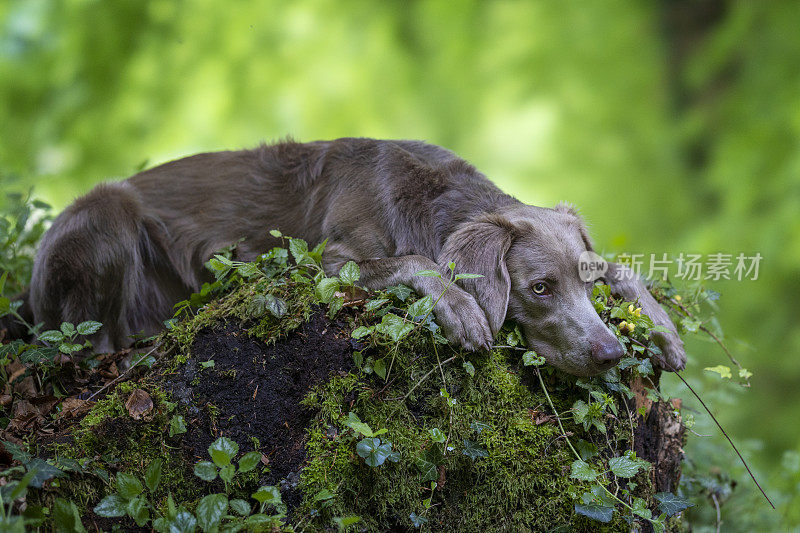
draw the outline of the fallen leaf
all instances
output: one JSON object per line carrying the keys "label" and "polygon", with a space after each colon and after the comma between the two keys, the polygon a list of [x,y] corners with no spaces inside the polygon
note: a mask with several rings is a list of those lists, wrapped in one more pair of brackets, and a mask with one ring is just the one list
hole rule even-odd
{"label": "fallen leaf", "polygon": [[13,399],[11,395],[7,394],[4,394],[0,396],[0,406],[6,407],[11,404]]}
{"label": "fallen leaf", "polygon": [[154,406],[151,396],[146,391],[139,389],[135,389],[126,402],[125,406],[131,417],[135,420],[139,420],[152,411]]}
{"label": "fallen leaf", "polygon": [[37,388],[33,376],[27,376],[19,382],[13,385],[13,391],[18,395],[24,398],[31,398],[37,396]]}
{"label": "fallen leaf", "polygon": [[91,404],[85,400],[75,397],[71,397],[64,400],[61,405],[61,410],[57,415],[57,419],[65,418],[78,417],[82,415],[91,408]]}

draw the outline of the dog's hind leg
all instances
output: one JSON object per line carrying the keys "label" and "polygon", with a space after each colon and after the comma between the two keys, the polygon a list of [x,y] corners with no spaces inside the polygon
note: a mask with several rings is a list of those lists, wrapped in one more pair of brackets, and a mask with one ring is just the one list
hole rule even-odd
{"label": "dog's hind leg", "polygon": [[141,241],[147,238],[142,204],[136,191],[127,182],[99,186],[66,209],[55,221],[42,240],[34,265],[31,287],[31,302],[36,322],[43,322],[46,329],[56,329],[63,322],[79,323],[86,320],[95,320],[103,323],[101,331],[91,338],[96,352],[118,350],[130,344],[129,337],[131,330],[128,316],[139,292],[148,288],[141,286],[144,279]]}

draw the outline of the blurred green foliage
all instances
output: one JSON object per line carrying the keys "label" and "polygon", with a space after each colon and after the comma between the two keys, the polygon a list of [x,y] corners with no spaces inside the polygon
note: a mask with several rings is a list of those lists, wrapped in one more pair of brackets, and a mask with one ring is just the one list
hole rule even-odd
{"label": "blurred green foliage", "polygon": [[[548,206],[565,199],[577,204],[590,224],[599,249],[621,252],[761,253],[764,257],[758,281],[723,281],[710,285],[722,294],[720,320],[739,359],[756,373],[745,395],[700,370],[718,364],[724,356],[713,344],[691,343],[687,378],[707,393],[722,420],[788,504],[798,493],[798,467],[790,474],[800,448],[800,327],[800,31],[800,4],[792,1],[744,2],[692,0],[633,3],[351,1],[347,0],[232,2],[148,0],[94,1],[6,0],[0,4],[0,161],[4,190],[26,191],[33,184],[39,196],[60,208],[99,181],[127,176],[143,166],[200,151],[242,147],[289,135],[301,140],[354,136],[424,139],[450,148],[478,166],[505,190],[530,203]],[[693,439],[688,448],[705,471],[714,466],[741,476],[732,454],[719,454],[720,439]],[[717,434],[701,414],[696,431]],[[677,384],[673,389],[695,405]],[[9,185],[11,174],[23,180]]]}

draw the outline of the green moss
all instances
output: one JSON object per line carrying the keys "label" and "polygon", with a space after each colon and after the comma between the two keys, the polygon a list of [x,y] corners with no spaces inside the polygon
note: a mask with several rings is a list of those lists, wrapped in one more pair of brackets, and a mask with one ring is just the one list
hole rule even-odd
{"label": "green moss", "polygon": [[[477,372],[471,378],[456,361],[429,376],[404,402],[400,399],[436,364],[436,355],[421,336],[402,346],[399,353],[426,354],[411,365],[403,363],[414,359],[399,354],[393,386],[379,394],[384,385],[371,376],[353,374],[338,376],[308,394],[303,403],[320,411],[308,433],[307,449],[309,457],[301,482],[306,497],[300,514],[309,517],[317,527],[325,527],[334,516],[358,515],[369,531],[412,528],[411,513],[428,518],[428,524],[441,531],[544,531],[563,525],[580,530],[600,531],[599,524],[574,513],[576,498],[590,486],[569,477],[573,457],[554,423],[537,424],[533,413],[547,403],[540,389],[525,385],[526,371],[516,368],[517,354],[499,350],[483,356],[468,355]],[[362,438],[344,425],[350,409],[373,429],[388,428],[380,438],[391,443],[401,457],[397,463],[388,461],[376,468],[369,467],[356,453],[356,443]],[[424,503],[431,495],[430,484],[415,463],[419,457],[440,465],[430,509]],[[573,383],[558,383],[559,410],[565,411],[584,390]],[[464,454],[466,439],[488,453],[474,460]],[[447,436],[448,451],[432,440],[429,429],[438,428]],[[602,526],[607,531],[622,531],[631,528],[617,514],[613,523]],[[450,408],[440,391],[445,384],[456,403]],[[314,499],[323,489],[332,492],[335,497],[321,502]],[[583,429],[565,421],[566,431],[583,436]]]}

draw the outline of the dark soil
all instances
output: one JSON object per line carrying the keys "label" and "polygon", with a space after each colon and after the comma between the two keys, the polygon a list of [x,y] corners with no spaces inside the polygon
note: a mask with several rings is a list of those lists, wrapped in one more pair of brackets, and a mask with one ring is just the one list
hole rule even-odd
{"label": "dark soil", "polygon": [[[196,336],[191,351],[191,358],[164,387],[188,407],[190,428],[183,441],[195,460],[208,460],[208,445],[220,435],[239,443],[241,452],[253,450],[253,437],[258,440],[261,453],[267,457],[270,470],[262,483],[282,486],[285,502],[291,505],[299,502],[299,495],[293,490],[305,457],[305,430],[315,413],[301,406],[300,402],[310,388],[325,382],[335,373],[346,373],[353,365],[353,345],[345,322],[330,320],[318,309],[308,322],[273,345],[251,338],[239,326],[232,324],[202,331]],[[215,366],[203,368],[202,363],[212,360]]]}

